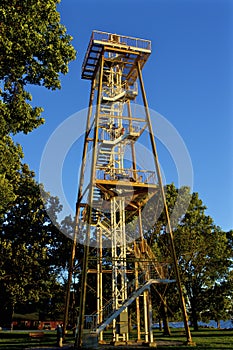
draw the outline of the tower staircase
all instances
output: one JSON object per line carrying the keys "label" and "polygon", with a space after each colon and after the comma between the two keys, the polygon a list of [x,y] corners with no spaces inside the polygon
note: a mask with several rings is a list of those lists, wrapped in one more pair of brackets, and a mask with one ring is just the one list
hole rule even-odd
{"label": "tower staircase", "polygon": [[[113,307],[114,299],[109,300],[104,306],[102,310],[101,311],[103,316],[103,320],[100,324],[96,324],[95,320],[97,319],[97,314],[87,315],[85,316],[90,319],[91,316],[93,320],[92,327],[90,331],[95,333],[98,334],[101,332],[128,307],[135,301],[135,299],[139,297],[144,291],[149,289],[152,284],[161,284],[161,283],[165,284],[169,283],[174,282],[174,280],[162,279],[156,279],[152,278],[150,279],[145,281],[139,285],[137,289],[134,290],[118,309],[113,309]],[[132,288],[132,283],[130,285]],[[139,278],[140,282],[141,278]]]}

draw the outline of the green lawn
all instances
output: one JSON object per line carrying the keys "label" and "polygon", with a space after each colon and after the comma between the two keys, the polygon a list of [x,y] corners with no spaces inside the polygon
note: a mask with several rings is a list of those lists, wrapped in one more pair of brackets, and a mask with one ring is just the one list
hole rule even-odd
{"label": "green lawn", "polygon": [[[193,340],[196,344],[196,347],[193,347],[185,345],[185,337],[183,329],[172,329],[172,335],[169,337],[164,337],[159,330],[154,330],[155,339],[158,343],[157,349],[189,350],[192,349],[208,350],[233,349],[233,330],[200,329],[197,333],[191,330]],[[43,346],[56,347],[56,331],[45,331],[45,337],[41,340],[30,340],[28,335],[30,331],[0,331],[0,349],[22,350],[27,348]],[[73,344],[74,340],[72,334],[68,333],[66,337],[66,344]],[[116,348],[116,350],[121,350],[125,348],[122,346]],[[134,344],[131,348],[135,350],[136,346]],[[108,346],[104,345],[103,348],[107,350]],[[163,345],[165,341],[167,345]],[[101,346],[99,346],[100,350]]]}
{"label": "green lawn", "polygon": [[[187,345],[182,345],[182,349],[185,350],[193,348],[194,349],[204,349],[208,350],[213,349],[233,349],[233,330],[224,330],[208,329],[200,329],[197,333],[191,330],[192,340],[197,344],[194,348]],[[180,329],[172,329],[172,333],[171,337],[164,337],[161,332],[155,330],[155,338],[158,342],[166,340],[175,342],[176,341],[180,341],[184,344],[186,339],[184,335],[184,331]],[[166,348],[163,346],[158,346],[158,349],[166,349],[181,350],[181,345],[177,346],[166,346]]]}

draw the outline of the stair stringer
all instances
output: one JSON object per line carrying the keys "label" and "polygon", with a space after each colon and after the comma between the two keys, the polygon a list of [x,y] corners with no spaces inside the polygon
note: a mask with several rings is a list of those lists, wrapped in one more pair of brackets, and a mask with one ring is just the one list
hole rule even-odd
{"label": "stair stringer", "polygon": [[161,279],[149,279],[144,285],[140,287],[135,291],[133,293],[122,305],[119,309],[113,311],[113,313],[102,323],[94,330],[92,331],[98,335],[100,333],[118,316],[129,306],[130,306],[133,301],[138,297],[139,297],[141,293],[147,289],[149,289],[152,284],[158,284],[162,283],[166,284],[168,283],[175,282],[175,280]]}

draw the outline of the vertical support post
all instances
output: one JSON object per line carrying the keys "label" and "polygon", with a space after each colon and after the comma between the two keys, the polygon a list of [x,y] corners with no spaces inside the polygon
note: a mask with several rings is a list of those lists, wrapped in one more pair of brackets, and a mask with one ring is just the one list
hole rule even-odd
{"label": "vertical support post", "polygon": [[[139,297],[137,297],[136,300],[136,311],[137,329],[137,341],[139,341],[141,340],[140,323],[140,308]],[[138,263],[139,262],[135,261],[135,290],[137,290],[139,286],[138,275]],[[136,252],[136,242],[134,242],[135,257],[136,255],[137,257]]]}
{"label": "vertical support post", "polygon": [[74,232],[72,248],[71,249],[71,255],[69,267],[67,285],[66,295],[65,304],[65,308],[63,322],[63,340],[65,340],[66,334],[66,330],[68,322],[69,309],[70,297],[70,291],[72,280],[74,263],[76,247],[76,239],[77,241],[76,234],[77,236],[76,229]]}
{"label": "vertical support post", "polygon": [[[135,148],[133,140],[130,145],[131,145],[132,158],[133,164],[133,177],[135,181],[137,180],[136,169],[136,155]],[[132,119],[132,115],[130,102],[128,99],[127,103],[127,107],[129,119],[129,132],[133,131]]]}
{"label": "vertical support post", "polygon": [[[83,267],[82,274],[82,283],[81,294],[79,315],[78,330],[77,339],[75,344],[80,348],[82,344],[83,331],[84,321],[85,305],[86,301],[87,276],[88,264],[89,246],[90,236],[90,223],[92,207],[90,208],[87,229],[85,246],[84,249]],[[95,119],[95,125],[93,145],[92,163],[91,172],[91,179],[89,187],[89,191],[88,202],[90,206],[92,205],[93,199],[93,188],[95,181],[96,159],[96,155],[98,135],[98,121],[99,117],[100,105],[102,90],[103,67],[104,63],[104,58],[102,54],[101,58],[99,80],[98,87],[99,87],[98,91],[97,102],[97,107]]]}
{"label": "vertical support post", "polygon": [[149,341],[150,345],[153,345],[154,344],[153,337],[153,331],[152,327],[153,323],[152,306],[151,295],[151,288],[149,288],[148,297],[148,314],[149,330]]}
{"label": "vertical support post", "polygon": [[148,290],[146,290],[143,292],[143,296],[144,312],[144,326],[145,338],[145,342],[147,343],[149,342],[149,338],[148,321],[148,307],[147,298]]}
{"label": "vertical support post", "polygon": [[138,60],[137,64],[137,68],[142,94],[146,115],[150,136],[153,153],[158,178],[159,186],[161,191],[164,208],[166,218],[167,222],[167,232],[169,235],[174,268],[178,289],[179,297],[183,315],[186,334],[187,339],[187,343],[189,344],[193,343],[192,340],[191,334],[188,323],[188,318],[183,295],[179,271],[178,268],[177,259],[175,250],[174,239],[172,230],[170,220],[168,209],[166,202],[166,198],[163,185],[162,180],[156,147],[155,140],[153,136],[153,131],[151,122],[150,117],[149,109],[146,97],[143,80],[141,70],[140,63]]}
{"label": "vertical support post", "polygon": [[141,212],[141,207],[139,207],[138,214],[139,229],[140,235],[140,249],[142,253],[145,253],[145,247],[143,233],[142,221]]}
{"label": "vertical support post", "polygon": [[[102,312],[103,306],[103,301],[102,282],[102,229],[100,229],[98,239],[99,244],[98,255],[97,260],[98,258],[97,265],[97,316],[98,314],[97,324],[101,324],[103,320],[103,316]],[[100,342],[103,341],[103,332],[100,332],[99,336],[99,340]]]}
{"label": "vertical support post", "polygon": [[140,308],[139,297],[137,297],[136,300],[136,310],[137,316],[136,314],[137,318],[137,341],[141,341],[141,335],[140,320]]}
{"label": "vertical support post", "polygon": [[[117,235],[115,231],[117,226],[116,223],[116,219],[115,215],[117,210],[115,201],[116,201],[115,197],[114,196],[111,200],[111,218],[112,238],[112,292],[113,306],[113,310],[116,310],[118,307],[118,300],[117,279],[117,244],[116,239]],[[114,319],[113,322],[112,330],[113,334],[113,343],[117,341],[118,341],[118,337],[116,323],[116,319]]]}
{"label": "vertical support post", "polygon": [[82,164],[80,174],[80,184],[77,199],[76,205],[75,224],[73,240],[73,242],[71,250],[71,256],[68,275],[66,295],[65,303],[65,307],[63,323],[63,330],[64,334],[63,338],[65,341],[66,329],[68,321],[69,306],[70,300],[70,291],[72,280],[74,264],[75,254],[77,242],[78,227],[80,211],[80,206],[79,206],[82,196],[83,185],[84,177],[85,162],[86,158],[88,142],[87,140],[88,134],[88,130],[90,126],[90,119],[92,111],[92,107],[94,96],[94,81],[92,81],[90,97],[89,103],[87,120],[86,125],[86,131],[85,135],[83,152],[82,157]]}

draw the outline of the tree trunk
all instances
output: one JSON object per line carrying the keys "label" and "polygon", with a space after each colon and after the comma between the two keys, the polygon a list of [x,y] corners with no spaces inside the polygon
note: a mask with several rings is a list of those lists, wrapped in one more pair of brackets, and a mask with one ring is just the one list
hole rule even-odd
{"label": "tree trunk", "polygon": [[167,303],[166,298],[164,298],[162,304],[162,308],[163,324],[163,334],[166,336],[170,336],[171,334],[169,326],[169,324],[167,312]]}
{"label": "tree trunk", "polygon": [[192,324],[194,328],[194,331],[198,331],[198,321],[195,305],[195,300],[192,300],[191,303],[191,308],[192,320]]}
{"label": "tree trunk", "polygon": [[11,327],[14,311],[14,303],[10,300],[6,302],[1,304],[0,307],[0,325],[8,328],[12,328]]}
{"label": "tree trunk", "polygon": [[160,317],[159,322],[159,330],[162,331],[163,327],[162,323],[162,319]]}

